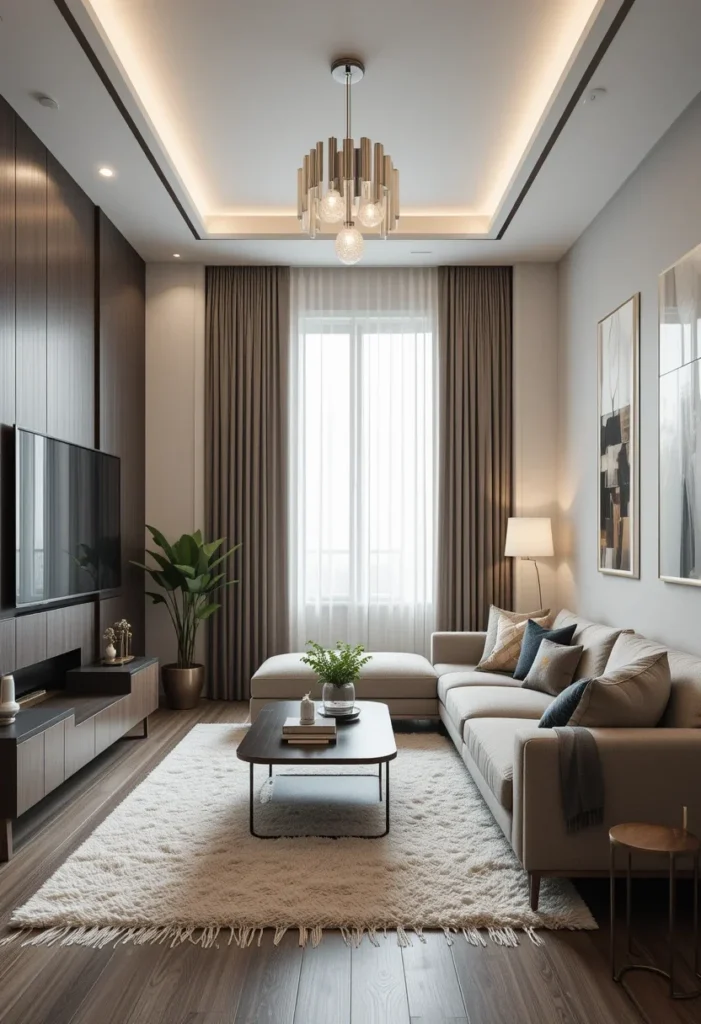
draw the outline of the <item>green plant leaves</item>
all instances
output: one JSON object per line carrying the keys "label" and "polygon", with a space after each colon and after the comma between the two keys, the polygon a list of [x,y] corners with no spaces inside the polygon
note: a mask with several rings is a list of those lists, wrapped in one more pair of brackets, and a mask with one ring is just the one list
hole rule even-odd
{"label": "green plant leaves", "polygon": [[364,655],[364,647],[360,645],[353,646],[342,641],[338,641],[335,649],[326,649],[316,642],[308,641],[306,645],[310,649],[300,660],[307,665],[318,675],[321,680],[339,686],[356,681],[360,676],[360,670],[371,659],[371,655]]}
{"label": "green plant leaves", "polygon": [[[146,592],[154,604],[166,604],[178,641],[178,667],[190,667],[194,662],[195,639],[200,622],[207,620],[222,606],[210,600],[208,596],[219,590],[236,584],[237,580],[227,580],[223,564],[241,545],[237,544],[222,554],[218,554],[226,538],[204,543],[200,529],[191,534],[184,534],[171,544],[159,530],[151,526],[146,526],[160,551],[147,550],[156,565],[148,565],[134,561],[130,563],[145,571],[163,592]],[[214,572],[221,565],[222,572]]]}

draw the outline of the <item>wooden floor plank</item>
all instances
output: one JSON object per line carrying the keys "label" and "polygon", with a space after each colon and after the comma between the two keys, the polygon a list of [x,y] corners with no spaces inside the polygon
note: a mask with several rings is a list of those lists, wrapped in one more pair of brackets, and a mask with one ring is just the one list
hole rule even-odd
{"label": "wooden floor plank", "polygon": [[442,932],[425,932],[423,942],[414,936],[410,947],[401,948],[406,980],[410,1018],[437,1017],[441,1019],[463,1018],[467,1016],[450,947]]}
{"label": "wooden floor plank", "polygon": [[304,950],[294,1020],[295,1024],[350,1024],[351,988],[351,950],[339,932],[326,932],[321,944],[315,949],[309,944]]}
{"label": "wooden floor plank", "polygon": [[[442,933],[426,933],[426,945],[412,936],[413,946],[402,951],[392,934],[375,948],[366,939],[358,949],[349,950],[338,936],[326,935],[318,949],[300,949],[296,933],[290,932],[276,949],[272,932],[266,932],[261,944],[242,950],[221,940],[217,949],[122,946],[98,951],[79,947],[22,948],[17,942],[0,948],[0,1020],[5,1024],[202,1024],[350,1024],[566,1024],[641,1024],[643,1019],[610,975],[608,960],[608,890],[605,880],[577,883],[602,928],[596,932],[544,933],[545,945],[539,948],[524,940],[517,949],[471,947],[459,936],[449,948]],[[21,818],[15,829],[15,860],[0,866],[0,935],[13,908],[24,902],[113,809],[197,722],[244,722],[249,712],[246,704],[203,701],[196,710],[180,712],[161,710],[152,716],[148,740],[124,740],[112,747]],[[636,952],[663,963],[666,953],[666,883],[637,881],[634,885]],[[641,974],[629,976],[629,984],[653,1024],[701,1024],[701,1003],[670,1003],[663,979]],[[688,909],[690,891],[681,884],[679,921],[682,958],[691,961]]]}
{"label": "wooden floor plank", "polygon": [[278,946],[269,941],[259,947],[251,947],[245,952],[252,953],[234,1024],[293,1024],[295,1015],[303,952],[296,932],[288,931]]}
{"label": "wooden floor plank", "polygon": [[88,999],[95,984],[108,965],[112,956],[112,950],[106,949],[100,950],[78,947],[56,950],[53,956],[41,955],[52,953],[52,949],[45,950],[38,948],[24,951],[35,955],[19,960],[24,979],[9,978],[10,986],[18,979],[23,990],[15,1000],[3,985],[0,1007],[0,1020],[5,1024],[70,1024],[83,1003]]}
{"label": "wooden floor plank", "polygon": [[351,1024],[385,1024],[390,1021],[394,1024],[409,1024],[410,1019],[402,954],[394,932],[389,932],[386,938],[380,938],[378,947],[373,946],[367,939],[358,947],[352,950],[351,963]]}

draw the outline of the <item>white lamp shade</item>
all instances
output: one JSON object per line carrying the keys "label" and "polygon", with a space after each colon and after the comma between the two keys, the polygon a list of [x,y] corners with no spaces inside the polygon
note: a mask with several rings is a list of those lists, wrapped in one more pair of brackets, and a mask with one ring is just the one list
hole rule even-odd
{"label": "white lamp shade", "polygon": [[551,522],[550,518],[513,517],[508,520],[504,555],[511,557],[548,557],[554,554]]}

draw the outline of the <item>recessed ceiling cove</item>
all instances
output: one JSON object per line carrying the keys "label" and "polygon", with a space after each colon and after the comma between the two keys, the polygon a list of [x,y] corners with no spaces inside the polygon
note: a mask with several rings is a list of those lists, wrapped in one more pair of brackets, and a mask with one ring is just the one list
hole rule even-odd
{"label": "recessed ceiling cove", "polygon": [[382,140],[402,173],[402,214],[397,233],[407,238],[494,238],[601,40],[623,4],[609,0],[489,0],[355,0],[351,8],[341,0],[148,0],[71,0],[66,4],[89,31],[85,32],[127,106],[137,112],[169,177],[204,238],[290,238],[300,236],[296,189],[300,155],[330,136],[344,137],[343,104],[328,68],[335,58],[351,52],[363,60],[366,75],[353,89],[353,122],[356,135]]}

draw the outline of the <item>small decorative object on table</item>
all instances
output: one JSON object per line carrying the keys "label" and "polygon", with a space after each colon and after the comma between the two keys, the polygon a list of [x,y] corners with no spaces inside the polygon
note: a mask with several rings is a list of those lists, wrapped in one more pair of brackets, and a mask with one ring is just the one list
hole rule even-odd
{"label": "small decorative object on table", "polygon": [[355,707],[355,682],[360,676],[360,669],[371,660],[371,655],[365,655],[363,645],[352,646],[338,640],[335,649],[329,650],[312,641],[308,641],[306,646],[310,649],[301,660],[316,672],[323,684],[322,695],[325,714],[340,718],[352,714]]}
{"label": "small decorative object on table", "polygon": [[20,709],[20,705],[15,701],[15,688],[14,677],[11,675],[3,675],[0,681],[0,725],[5,725],[10,724],[15,721],[17,713]]}
{"label": "small decorative object on table", "polygon": [[316,710],[315,703],[311,698],[309,691],[303,698],[300,704],[300,724],[313,724],[316,716]]}
{"label": "small decorative object on table", "polygon": [[[693,861],[693,966],[695,977],[701,978],[699,966],[698,892],[701,841],[687,830],[687,807],[683,807],[681,828],[653,824],[633,823],[614,826],[609,832],[610,848],[610,960],[613,980],[619,983],[645,1019],[642,1009],[622,980],[628,971],[644,971],[657,974],[668,979],[670,998],[683,1000],[701,997],[701,987],[690,991],[680,991],[675,984],[676,948],[676,878],[677,858],[686,855]],[[646,963],[633,963],[629,960],[617,969],[616,948],[615,856],[618,846],[627,849],[626,892],[626,943],[628,955],[631,951],[631,880],[633,851],[663,854],[669,858],[669,891],[668,970]]]}
{"label": "small decorative object on table", "polygon": [[336,741],[336,722],[325,722],[314,719],[311,723],[304,723],[292,717],[285,720],[282,730],[282,737],[285,742],[302,745],[325,745]]}
{"label": "small decorative object on table", "polygon": [[133,660],[134,656],[131,652],[132,631],[131,626],[126,619],[122,619],[106,629],[102,637],[108,642],[105,651],[104,663],[111,665],[123,665]]}

